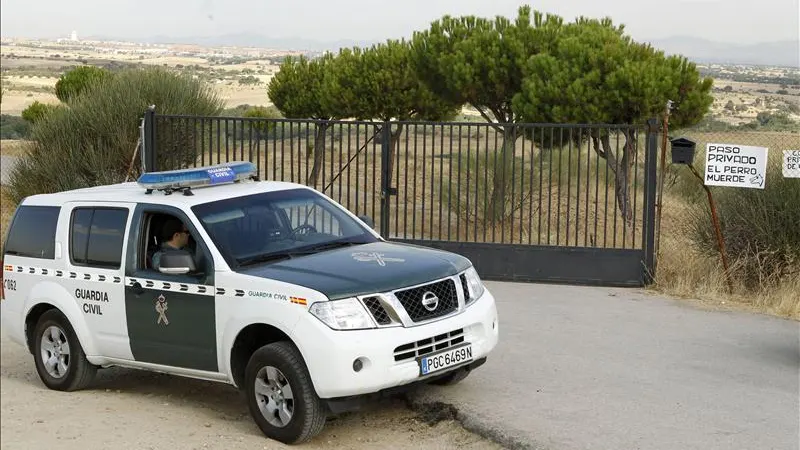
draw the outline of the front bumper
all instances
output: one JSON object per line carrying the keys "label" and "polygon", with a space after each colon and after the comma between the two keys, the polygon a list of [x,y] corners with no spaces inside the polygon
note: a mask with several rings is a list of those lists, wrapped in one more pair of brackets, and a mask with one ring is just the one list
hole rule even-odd
{"label": "front bumper", "polygon": [[[321,399],[327,399],[372,394],[385,390],[404,386],[434,378],[485,359],[498,343],[499,326],[494,297],[487,289],[483,296],[458,315],[427,324],[408,328],[398,327],[367,330],[340,331],[332,330],[314,317],[299,322],[293,333],[295,342],[302,353],[318,395]],[[472,357],[470,361],[426,376],[420,376],[420,366],[417,359],[411,356],[396,362],[395,357],[397,348],[443,335],[455,335],[456,330],[459,336],[463,336],[463,343],[472,344]],[[356,359],[361,359],[363,368],[357,372],[353,366]]]}

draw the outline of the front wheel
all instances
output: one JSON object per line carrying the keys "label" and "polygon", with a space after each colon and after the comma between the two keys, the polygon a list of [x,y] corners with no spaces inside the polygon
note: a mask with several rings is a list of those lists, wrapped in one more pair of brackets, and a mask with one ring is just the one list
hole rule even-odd
{"label": "front wheel", "polygon": [[322,403],[316,394],[307,368],[297,348],[291,342],[278,342],[261,347],[251,356],[246,369],[245,377],[247,402],[251,415],[266,437],[288,444],[298,444],[309,440],[318,434],[324,427],[326,416]]}
{"label": "front wheel", "polygon": [[83,389],[89,385],[94,377],[98,368],[87,361],[86,356],[74,330],[62,312],[56,309],[51,309],[42,314],[35,328],[35,348],[34,355],[36,370],[41,380],[49,389],[63,391],[71,391]]}

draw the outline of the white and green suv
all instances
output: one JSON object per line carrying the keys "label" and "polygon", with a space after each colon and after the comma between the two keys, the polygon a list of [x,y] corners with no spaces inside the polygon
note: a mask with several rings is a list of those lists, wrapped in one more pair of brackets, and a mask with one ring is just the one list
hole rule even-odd
{"label": "white and green suv", "polygon": [[417,384],[457,382],[486,359],[498,342],[498,321],[495,302],[468,259],[455,254],[418,246],[387,242],[368,226],[369,218],[359,218],[321,193],[299,184],[257,180],[253,163],[237,162],[210,167],[144,174],[136,183],[124,183],[28,197],[16,209],[4,245],[2,319],[3,331],[33,354],[38,375],[48,388],[69,391],[87,387],[98,368],[122,366],[232,384],[244,392],[253,418],[267,437],[286,443],[300,443],[321,431],[328,415],[352,408],[359,401]]}

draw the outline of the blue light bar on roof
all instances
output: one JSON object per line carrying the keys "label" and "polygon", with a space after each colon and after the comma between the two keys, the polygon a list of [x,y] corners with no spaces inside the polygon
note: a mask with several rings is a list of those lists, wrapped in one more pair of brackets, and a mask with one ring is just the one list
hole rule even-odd
{"label": "blue light bar on roof", "polygon": [[151,172],[142,174],[137,181],[139,185],[145,188],[154,190],[165,189],[176,189],[207,186],[229,183],[252,177],[257,175],[257,168],[252,162],[235,161],[212,166],[157,172]]}

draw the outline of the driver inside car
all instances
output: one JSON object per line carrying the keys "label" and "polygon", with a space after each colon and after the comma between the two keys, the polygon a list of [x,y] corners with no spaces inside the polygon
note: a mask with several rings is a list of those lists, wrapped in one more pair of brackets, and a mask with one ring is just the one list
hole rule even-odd
{"label": "driver inside car", "polygon": [[190,233],[181,221],[174,218],[170,218],[164,224],[161,235],[162,243],[159,249],[152,257],[152,266],[155,270],[159,270],[160,256],[167,252],[183,250],[189,252],[194,260],[195,255],[192,250],[188,245],[190,236]]}

